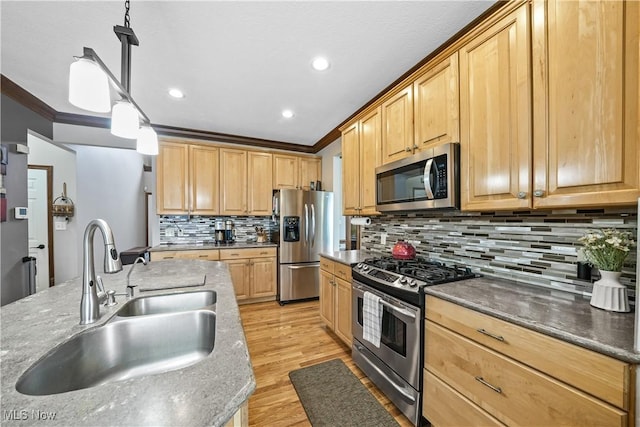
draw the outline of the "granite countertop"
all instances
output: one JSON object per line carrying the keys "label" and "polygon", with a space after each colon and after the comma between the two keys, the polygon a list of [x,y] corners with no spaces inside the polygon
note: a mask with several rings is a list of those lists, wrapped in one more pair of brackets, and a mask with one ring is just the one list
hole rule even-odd
{"label": "granite countertop", "polygon": [[343,250],[341,251],[326,252],[319,254],[322,256],[330,259],[337,262],[348,265],[354,265],[365,260],[374,256],[379,255],[373,252],[362,250]]}
{"label": "granite countertop", "polygon": [[533,330],[630,363],[640,363],[640,354],[633,351],[634,337],[634,313],[615,313],[592,307],[589,303],[589,297],[528,285],[491,277],[479,278],[432,286],[424,288],[425,293]]}
{"label": "granite countertop", "polygon": [[216,249],[224,250],[227,249],[238,249],[255,248],[274,247],[278,247],[278,244],[269,242],[262,243],[252,242],[236,242],[232,244],[199,243],[197,244],[162,244],[149,249],[150,252],[186,250]]}
{"label": "granite countertop", "polygon": [[[15,384],[23,372],[54,347],[80,332],[106,323],[125,302],[124,296],[117,296],[118,305],[112,307],[100,307],[101,317],[98,322],[91,325],[79,325],[79,308],[81,296],[81,278],[69,281],[2,307],[1,314],[1,341],[0,350],[2,410],[2,425],[21,425],[44,424],[37,414],[54,413],[55,417],[47,419],[46,425],[82,426],[89,425],[142,425],[222,426],[229,420],[255,389],[256,385],[230,275],[225,263],[214,261],[182,260],[170,260],[137,266],[131,275],[131,284],[160,286],[174,283],[201,282],[206,274],[206,286],[151,292],[137,292],[136,296],[182,292],[193,290],[211,289],[217,292],[215,346],[213,352],[202,361],[184,368],[159,374],[143,376],[84,389],[58,394],[42,396],[28,396],[16,391]],[[123,271],[113,275],[101,274],[106,289],[124,292],[130,265],[125,265]],[[100,260],[96,260],[97,272],[101,271]]]}

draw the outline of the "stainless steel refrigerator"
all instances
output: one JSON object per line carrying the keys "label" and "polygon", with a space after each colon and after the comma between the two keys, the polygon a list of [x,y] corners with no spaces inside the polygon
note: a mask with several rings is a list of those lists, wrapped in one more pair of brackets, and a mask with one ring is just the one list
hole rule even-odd
{"label": "stainless steel refrigerator", "polygon": [[278,299],[281,304],[292,301],[319,297],[319,261],[320,253],[333,251],[333,193],[321,191],[307,191],[291,189],[283,189],[274,192],[273,211],[277,226],[277,231],[272,234],[273,241],[279,244],[279,252]]}

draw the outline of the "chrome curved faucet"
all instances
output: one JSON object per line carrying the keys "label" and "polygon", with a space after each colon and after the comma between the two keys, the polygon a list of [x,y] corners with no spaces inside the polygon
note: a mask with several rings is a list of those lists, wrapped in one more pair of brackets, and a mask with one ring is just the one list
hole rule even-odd
{"label": "chrome curved faucet", "polygon": [[82,284],[83,290],[80,308],[80,325],[95,323],[99,318],[99,300],[97,292],[97,280],[94,265],[93,239],[96,229],[100,229],[103,239],[105,248],[104,261],[104,272],[109,274],[118,272],[122,270],[122,264],[118,253],[115,247],[115,243],[112,231],[107,222],[101,219],[95,219],[90,221],[85,230],[83,242],[83,275]]}

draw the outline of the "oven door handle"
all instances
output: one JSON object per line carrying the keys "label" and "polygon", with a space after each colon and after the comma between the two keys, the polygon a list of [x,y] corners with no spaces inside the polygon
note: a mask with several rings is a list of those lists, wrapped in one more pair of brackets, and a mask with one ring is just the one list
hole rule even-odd
{"label": "oven door handle", "polygon": [[[434,159],[430,158],[425,165],[423,176],[423,180],[424,186],[428,199],[434,199],[434,195],[432,190],[432,186],[430,178],[430,172],[433,166]],[[433,175],[437,177],[437,174]]]}
{"label": "oven door handle", "polygon": [[416,400],[415,398],[400,387],[384,372],[374,363],[366,357],[363,351],[364,348],[361,344],[357,343],[355,345],[356,349],[360,352],[360,356],[364,358],[368,361],[370,367],[372,368],[392,386],[404,399],[412,404],[415,404]]}
{"label": "oven door handle", "polygon": [[[383,306],[388,307],[391,311],[404,317],[407,321],[412,323],[415,322],[416,317],[415,314],[410,311],[403,308],[398,307],[388,302],[381,298],[380,302]],[[361,286],[353,284],[353,288],[355,289],[364,295],[365,289]],[[382,295],[369,291],[370,292],[375,294],[380,297]]]}

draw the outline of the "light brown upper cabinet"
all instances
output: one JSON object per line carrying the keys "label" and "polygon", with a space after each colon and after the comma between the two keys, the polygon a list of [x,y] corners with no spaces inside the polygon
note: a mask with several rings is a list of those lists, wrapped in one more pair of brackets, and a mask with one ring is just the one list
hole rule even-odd
{"label": "light brown upper cabinet", "polygon": [[530,206],[531,124],[530,72],[529,59],[528,5],[525,4],[496,22],[491,23],[459,50],[460,76],[461,206],[463,210],[511,209],[526,208]]}
{"label": "light brown upper cabinet", "polygon": [[233,149],[220,149],[221,197],[221,215],[270,215],[272,210],[272,204],[271,200],[272,194],[271,184],[272,180],[272,155],[268,153],[256,152]]}
{"label": "light brown upper cabinet", "polygon": [[534,124],[533,135],[534,168],[533,175],[534,207],[569,207],[635,204],[640,196],[640,135],[639,45],[640,2],[634,1],[580,1],[534,0],[532,17],[533,111]]}
{"label": "light brown upper cabinet", "polygon": [[320,158],[278,154],[273,154],[273,188],[278,189],[289,188],[309,190],[311,182],[321,180],[321,160]]}
{"label": "light brown upper cabinet", "polygon": [[384,164],[401,159],[414,153],[413,120],[413,101],[412,86],[410,85],[382,103],[382,163]]}
{"label": "light brown upper cabinet", "polygon": [[428,149],[441,144],[460,141],[459,120],[459,74],[458,53],[457,52],[430,68],[413,83],[414,121],[414,138],[416,150]]}
{"label": "light brown upper cabinet", "polygon": [[248,215],[247,202],[247,151],[243,150],[229,149],[220,149],[220,170],[221,182],[220,189],[221,211],[222,215]]}
{"label": "light brown upper cabinet", "polygon": [[253,152],[248,152],[248,214],[257,216],[264,215],[272,215],[272,186],[273,174],[272,155],[269,153]]}
{"label": "light brown upper cabinet", "polygon": [[381,108],[379,107],[364,116],[359,121],[342,130],[342,160],[343,182],[343,215],[374,215],[380,213],[376,211],[375,176],[375,168],[380,165],[381,141]]}
{"label": "light brown upper cabinet", "polygon": [[220,213],[218,192],[219,182],[218,168],[219,150],[215,147],[192,145],[180,142],[167,142],[163,141],[160,145],[156,166],[157,191],[157,213],[179,215],[183,214],[206,215],[216,215]]}

